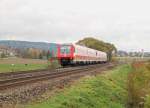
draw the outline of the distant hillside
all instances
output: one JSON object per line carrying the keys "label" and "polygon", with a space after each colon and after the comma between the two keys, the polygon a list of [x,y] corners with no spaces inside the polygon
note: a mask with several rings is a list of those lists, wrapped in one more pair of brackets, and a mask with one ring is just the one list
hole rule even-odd
{"label": "distant hillside", "polygon": [[35,48],[44,50],[48,50],[51,44],[54,44],[52,43],[38,42],[33,42],[23,41],[19,41],[5,40],[1,40],[0,42],[0,46],[6,46],[19,49],[26,48]]}
{"label": "distant hillside", "polygon": [[141,56],[146,57],[150,57],[150,52],[144,52],[144,54],[141,52],[129,52],[120,50],[118,51],[117,52],[117,56],[122,57],[143,57]]}

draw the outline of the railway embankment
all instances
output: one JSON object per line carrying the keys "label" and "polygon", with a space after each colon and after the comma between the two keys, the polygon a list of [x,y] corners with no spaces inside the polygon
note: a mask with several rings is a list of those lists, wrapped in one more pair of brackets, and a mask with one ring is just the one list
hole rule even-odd
{"label": "railway embankment", "polygon": [[76,82],[70,87],[65,88],[64,90],[56,94],[55,94],[50,98],[39,103],[35,103],[26,107],[27,108],[125,108],[127,105],[128,93],[127,88],[128,75],[129,73],[132,69],[131,65],[121,65],[123,66],[119,66],[116,68],[108,71],[104,74],[93,76],[87,76]]}
{"label": "railway embankment", "polygon": [[[20,106],[20,104],[25,105],[30,102],[31,102],[47,98],[47,97],[51,97],[51,92],[53,95],[53,91],[57,90],[58,89],[63,89],[64,87],[65,86],[71,83],[73,82],[71,81],[76,81],[81,77],[89,75],[89,76],[98,74],[104,72],[102,71],[110,70],[118,64],[114,63],[106,63],[108,64],[104,64],[96,65],[86,66],[67,68],[57,69],[56,71],[58,72],[44,71],[34,72],[30,71],[25,73],[12,73],[1,76],[1,81],[0,87],[1,85],[0,94],[0,108],[21,108]],[[48,92],[50,95],[43,96],[43,95]],[[16,106],[18,106],[19,104],[19,107]]]}

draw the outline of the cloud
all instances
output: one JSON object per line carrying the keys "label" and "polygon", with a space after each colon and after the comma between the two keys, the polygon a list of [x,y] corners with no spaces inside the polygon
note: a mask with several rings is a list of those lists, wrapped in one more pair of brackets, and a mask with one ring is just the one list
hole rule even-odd
{"label": "cloud", "polygon": [[150,15],[148,14],[150,9],[149,4],[149,0],[127,0],[123,1],[119,0],[88,0],[32,0],[12,0],[14,1],[6,0],[0,0],[0,40],[9,39],[14,36],[18,40],[40,41],[53,42],[62,42],[60,43],[67,42],[74,42],[85,37],[89,36],[93,36],[96,38],[106,41],[114,43],[119,49],[132,50],[138,50],[142,48],[150,52],[150,48],[147,46],[150,46],[149,39],[150,41]]}

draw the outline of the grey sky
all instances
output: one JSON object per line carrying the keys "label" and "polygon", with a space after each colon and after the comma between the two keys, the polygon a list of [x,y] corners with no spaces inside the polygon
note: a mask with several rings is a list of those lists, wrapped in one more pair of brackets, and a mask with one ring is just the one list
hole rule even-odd
{"label": "grey sky", "polygon": [[150,4],[149,0],[0,0],[0,40],[9,39],[25,40],[34,41],[59,42],[63,43],[64,42],[74,42],[85,37],[92,36],[102,40],[114,43],[118,49],[131,51],[145,49],[146,51],[150,51],[150,11],[149,13],[150,8]]}

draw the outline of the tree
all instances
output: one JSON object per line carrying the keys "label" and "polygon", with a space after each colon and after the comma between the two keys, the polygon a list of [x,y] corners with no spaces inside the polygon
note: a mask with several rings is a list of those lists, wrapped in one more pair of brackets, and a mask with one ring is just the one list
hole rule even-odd
{"label": "tree", "polygon": [[6,56],[7,55],[3,52],[2,51],[1,58],[5,58]]}
{"label": "tree", "polygon": [[108,59],[111,60],[112,56],[112,52],[115,51],[116,53],[117,50],[115,46],[113,44],[104,42],[100,40],[90,37],[86,37],[88,38],[84,38],[83,40],[79,40],[76,44],[83,46],[84,46],[94,49],[101,51],[106,52],[108,56]]}
{"label": "tree", "polygon": [[39,59],[42,59],[43,57],[41,52],[39,55]]}

